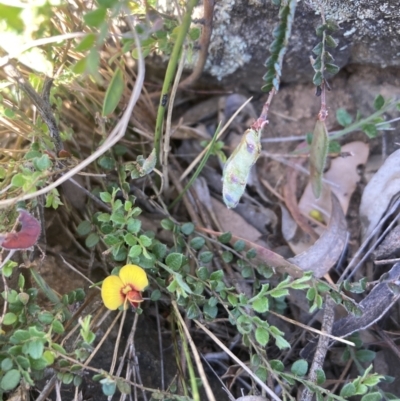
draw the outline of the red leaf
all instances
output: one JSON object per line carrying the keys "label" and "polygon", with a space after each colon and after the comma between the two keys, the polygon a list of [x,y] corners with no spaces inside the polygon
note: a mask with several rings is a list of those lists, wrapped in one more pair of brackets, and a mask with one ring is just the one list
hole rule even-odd
{"label": "red leaf", "polygon": [[40,235],[41,230],[41,226],[38,220],[26,211],[19,208],[19,215],[18,220],[21,226],[20,230],[16,232],[7,233],[3,235],[0,235],[0,246],[7,250],[18,250],[27,249],[31,247],[36,244]]}

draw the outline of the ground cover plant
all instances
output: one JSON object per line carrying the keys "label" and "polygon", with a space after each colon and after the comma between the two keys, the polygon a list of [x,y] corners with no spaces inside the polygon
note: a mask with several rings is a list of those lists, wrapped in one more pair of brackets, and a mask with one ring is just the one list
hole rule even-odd
{"label": "ground cover plant", "polygon": [[[194,20],[195,0],[174,4],[175,12],[160,9],[155,2],[97,1],[0,6],[3,35],[0,57],[1,76],[0,233],[2,285],[0,348],[0,392],[2,399],[65,399],[224,400],[347,400],[355,396],[365,401],[398,399],[388,388],[395,378],[391,369],[380,371],[375,359],[382,347],[399,354],[390,330],[398,329],[398,321],[383,318],[398,305],[400,269],[396,253],[399,151],[393,152],[362,191],[359,210],[352,195],[360,179],[359,166],[367,162],[369,149],[383,132],[392,130],[397,120],[387,118],[400,109],[398,100],[376,94],[370,115],[352,114],[340,107],[333,116],[329,106],[335,89],[330,84],[339,70],[334,61],[336,23],[326,18],[320,6],[321,24],[315,27],[316,45],[311,50],[310,81],[314,86],[317,109],[313,131],[291,139],[284,135],[268,136],[270,115],[281,92],[282,68],[296,14],[296,0],[276,1],[276,24],[260,84],[268,96],[258,103],[261,114],[255,112],[249,100],[237,94],[221,97],[226,104],[220,116],[195,115],[198,103],[203,114],[208,101],[216,111],[216,97],[200,99],[195,87],[205,64],[212,23],[212,2],[204,1],[204,20]],[[356,211],[362,230],[346,223],[346,211]],[[272,152],[269,143],[301,143],[281,152]],[[261,172],[255,167],[261,163],[277,166],[286,174],[283,183],[277,167]],[[161,61],[162,79],[145,72]],[[186,78],[181,78],[186,64],[198,60]],[[268,224],[270,230],[264,239],[261,232]]]}

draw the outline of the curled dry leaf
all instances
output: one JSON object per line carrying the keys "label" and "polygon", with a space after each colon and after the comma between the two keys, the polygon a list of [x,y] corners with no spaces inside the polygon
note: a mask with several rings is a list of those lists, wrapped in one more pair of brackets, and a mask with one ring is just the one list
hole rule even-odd
{"label": "curled dry leaf", "polygon": [[400,150],[397,150],[389,156],[370,181],[365,188],[362,197],[360,207],[360,214],[362,229],[362,235],[364,240],[372,232],[377,225],[387,209],[393,197],[400,194]]}
{"label": "curled dry leaf", "polygon": [[347,232],[347,227],[346,220],[339,202],[335,195],[333,193],[331,197],[332,207],[332,213],[327,228],[318,240],[306,251],[288,260],[290,262],[299,267],[304,271],[313,271],[315,277],[319,278],[324,276],[334,265],[337,261],[342,253],[346,242]]}
{"label": "curled dry leaf", "polygon": [[19,231],[2,234],[0,236],[0,246],[7,250],[18,250],[27,249],[31,247],[36,244],[40,235],[41,230],[41,226],[38,220],[29,213],[23,209],[19,209],[19,215],[18,220],[21,226]]}

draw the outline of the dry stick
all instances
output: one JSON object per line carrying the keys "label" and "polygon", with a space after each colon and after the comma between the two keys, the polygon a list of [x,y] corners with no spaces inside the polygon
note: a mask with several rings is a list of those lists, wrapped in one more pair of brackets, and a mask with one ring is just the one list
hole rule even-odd
{"label": "dry stick", "polygon": [[51,377],[51,378],[46,384],[44,388],[42,390],[40,394],[36,399],[35,401],[45,401],[50,393],[52,391],[57,380],[57,376],[56,374]]}
{"label": "dry stick", "polygon": [[[207,151],[210,145],[209,143],[187,168],[184,172],[179,179],[179,181],[181,181],[191,172],[195,165],[199,163],[199,162],[203,157]],[[252,99],[253,98],[249,98],[246,102],[243,103],[227,122],[217,135],[217,140],[220,138],[227,129],[231,123],[236,117]]]}
{"label": "dry stick", "polygon": [[318,330],[312,327],[306,325],[282,315],[279,314],[271,310],[270,309],[269,313],[273,314],[281,319],[293,324],[310,331],[320,335],[321,336],[325,336],[348,345],[355,347],[355,343],[333,335],[328,332],[322,330]]}
{"label": "dry stick", "polygon": [[20,201],[34,198],[47,193],[75,175],[106,152],[121,139],[124,137],[133,109],[140,96],[145,74],[145,64],[140,49],[140,41],[135,30],[132,30],[135,40],[136,46],[138,50],[138,72],[136,82],[127,107],[121,119],[114,128],[105,142],[94,153],[62,176],[54,182],[43,188],[32,193],[23,195],[13,198],[7,199],[0,201],[0,209]]}
{"label": "dry stick", "polygon": [[[329,337],[325,336],[320,336],[319,339],[318,344],[309,373],[309,380],[314,383],[316,382],[317,378],[317,370],[322,369],[330,341]],[[324,314],[321,331],[323,331],[327,333],[331,333],[334,321],[334,306],[335,304],[332,298],[327,295],[325,301],[325,307]],[[305,387],[302,393],[300,401],[311,401],[313,396],[313,392],[309,389]]]}
{"label": "dry stick", "polygon": [[236,362],[242,367],[242,369],[248,373],[250,377],[266,391],[270,397],[276,401],[282,401],[265,383],[261,380],[249,369],[245,363],[244,363],[235,355],[210,331],[202,324],[198,320],[194,320],[197,326],[205,332],[218,346],[222,349]]}
{"label": "dry stick", "polygon": [[200,77],[202,73],[207,59],[208,51],[212,33],[213,21],[214,8],[215,2],[214,0],[204,0],[203,4],[204,8],[204,25],[201,36],[199,41],[200,49],[198,56],[198,60],[191,74],[185,80],[180,83],[179,87],[184,88],[190,86]]}
{"label": "dry stick", "polygon": [[209,401],[216,401],[212,390],[209,383],[202,364],[200,356],[184,320],[181,315],[177,306],[176,301],[172,301],[173,306],[176,314],[181,324],[186,336],[192,351],[200,377],[201,377],[203,385]]}
{"label": "dry stick", "polygon": [[112,375],[114,371],[118,355],[118,351],[119,345],[121,338],[123,326],[125,321],[126,315],[127,310],[124,310],[122,316],[116,342],[115,344],[113,357],[111,366],[109,372]]}
{"label": "dry stick", "polygon": [[164,185],[163,184],[164,191],[167,191],[169,187],[168,168],[168,157],[170,149],[170,139],[172,134],[171,130],[172,114],[174,106],[175,97],[177,92],[179,83],[183,70],[185,63],[186,55],[186,51],[185,47],[183,47],[180,60],[177,72],[174,81],[170,96],[167,113],[166,124],[164,139],[162,163],[162,173]]}

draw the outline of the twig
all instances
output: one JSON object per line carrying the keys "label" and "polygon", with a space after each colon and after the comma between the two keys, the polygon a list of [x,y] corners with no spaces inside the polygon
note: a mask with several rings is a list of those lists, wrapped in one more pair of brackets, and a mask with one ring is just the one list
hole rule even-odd
{"label": "twig", "polygon": [[203,385],[209,401],[216,401],[212,390],[210,386],[202,364],[200,356],[195,345],[188,329],[183,318],[180,313],[177,305],[175,301],[171,301],[174,308],[176,316],[177,316],[185,333],[193,354],[199,374],[202,380]]}
{"label": "twig", "polygon": [[52,391],[57,380],[57,376],[56,374],[51,377],[51,378],[46,384],[44,388],[42,390],[40,394],[36,399],[35,401],[45,401],[50,393]]}
{"label": "twig", "polygon": [[204,23],[202,32],[199,43],[200,45],[200,50],[198,54],[198,59],[196,64],[191,74],[183,81],[179,85],[180,88],[185,88],[191,86],[200,76],[203,71],[207,58],[209,45],[211,39],[213,24],[213,19],[215,0],[204,0],[203,4],[204,10]]}
{"label": "twig", "polygon": [[268,393],[270,397],[276,401],[282,401],[270,388],[251,371],[245,363],[244,363],[235,355],[210,331],[202,324],[198,320],[194,320],[197,326],[201,329],[221,348],[237,363],[240,365],[243,370],[247,372],[254,381],[259,385]]}
{"label": "twig", "polygon": [[[314,383],[316,382],[317,378],[317,370],[322,369],[330,341],[328,336],[320,336],[317,347],[310,370],[309,375],[309,380]],[[334,321],[334,306],[335,304],[332,298],[328,295],[326,295],[325,302],[325,307],[324,314],[321,331],[327,333],[331,333]],[[302,393],[301,397],[301,401],[311,401],[313,396],[313,392],[307,387],[305,387]]]}
{"label": "twig", "polygon": [[327,337],[351,346],[355,347],[355,343],[333,335],[323,330],[319,330],[301,323],[285,316],[277,313],[270,310],[269,313],[273,314],[281,319],[293,324],[310,331],[314,333],[318,334],[321,336],[325,336]]}
{"label": "twig", "polygon": [[113,374],[115,367],[118,355],[118,351],[119,345],[121,339],[122,331],[124,324],[127,310],[124,310],[122,316],[118,333],[114,349],[114,352],[111,366],[109,372],[111,374]]}

